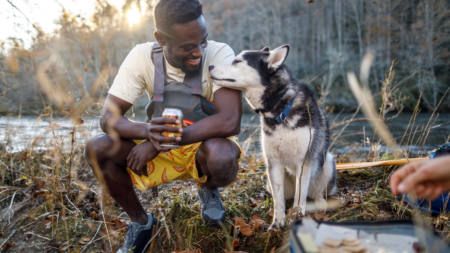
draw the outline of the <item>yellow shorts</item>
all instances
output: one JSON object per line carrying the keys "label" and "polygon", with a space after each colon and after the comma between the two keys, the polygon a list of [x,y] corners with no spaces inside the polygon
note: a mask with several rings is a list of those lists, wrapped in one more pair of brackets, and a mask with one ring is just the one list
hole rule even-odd
{"label": "yellow shorts", "polygon": [[[181,148],[171,150],[166,152],[162,152],[155,158],[147,164],[147,176],[139,176],[129,169],[127,167],[127,170],[133,182],[139,190],[144,191],[147,189],[175,180],[184,180],[192,178],[196,181],[204,184],[207,180],[206,174],[199,178],[198,172],[196,167],[195,156],[198,149],[202,142],[192,144],[179,147]],[[242,151],[237,141],[237,136],[227,137],[238,146],[241,152],[238,162],[241,160],[242,155]],[[146,140],[134,140],[134,141],[138,145]]]}

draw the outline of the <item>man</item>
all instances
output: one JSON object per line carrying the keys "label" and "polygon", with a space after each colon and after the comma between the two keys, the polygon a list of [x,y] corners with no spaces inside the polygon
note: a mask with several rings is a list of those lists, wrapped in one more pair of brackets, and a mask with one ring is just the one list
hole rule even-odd
{"label": "man", "polygon": [[[241,92],[214,86],[209,75],[208,67],[215,64],[230,64],[234,59],[234,53],[228,45],[207,40],[208,35],[202,11],[202,5],[196,0],[161,0],[154,9],[154,18],[156,29],[154,35],[158,44],[148,43],[137,45],[129,54],[122,64],[110,90],[101,114],[100,125],[105,134],[94,137],[86,145],[86,159],[99,180],[104,181],[110,194],[125,211],[131,219],[122,253],[132,248],[134,253],[144,251],[156,230],[158,221],[152,214],[147,214],[139,201],[132,184],[143,190],[171,180],[193,178],[200,183],[199,194],[202,206],[202,216],[207,224],[217,225],[224,220],[225,212],[218,189],[231,183],[236,177],[241,152],[234,137],[240,132],[241,105]],[[150,123],[135,122],[123,116],[145,91],[155,99],[155,73],[165,73],[164,77],[168,83],[183,82],[187,75],[194,76],[201,72],[201,96],[214,103],[216,113],[182,129],[165,125],[177,123],[174,119],[153,117]],[[160,142],[173,142],[180,141],[183,146],[179,149],[166,150],[160,146]],[[162,137],[161,132],[180,132],[182,137]],[[159,56],[163,62],[157,65]]]}

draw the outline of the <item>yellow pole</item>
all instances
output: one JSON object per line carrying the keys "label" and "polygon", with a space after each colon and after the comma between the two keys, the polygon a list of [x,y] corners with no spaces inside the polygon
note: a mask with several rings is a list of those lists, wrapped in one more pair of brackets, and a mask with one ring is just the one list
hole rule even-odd
{"label": "yellow pole", "polygon": [[402,159],[396,160],[388,160],[384,161],[370,162],[350,163],[340,163],[336,164],[336,169],[339,170],[344,170],[362,168],[372,167],[379,166],[398,166],[413,162],[425,160],[426,160],[430,159],[428,157],[425,157],[421,158]]}

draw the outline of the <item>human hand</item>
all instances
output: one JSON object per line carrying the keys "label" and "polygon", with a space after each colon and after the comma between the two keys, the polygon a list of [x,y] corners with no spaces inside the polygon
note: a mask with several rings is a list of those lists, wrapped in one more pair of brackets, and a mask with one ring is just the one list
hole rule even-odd
{"label": "human hand", "polygon": [[182,133],[184,129],[180,128],[171,126],[164,125],[167,124],[174,124],[179,125],[179,120],[174,119],[166,117],[159,117],[151,120],[148,129],[148,138],[156,149],[157,151],[162,152],[168,151],[168,149],[162,147],[160,142],[177,142],[181,141],[181,137],[165,137],[161,135],[163,131],[164,132]]}
{"label": "human hand", "polygon": [[394,173],[391,177],[390,182],[390,186],[391,190],[395,195],[407,193],[416,198],[424,198],[432,200],[440,196],[442,193],[450,190],[450,156],[443,156],[435,159],[417,162],[405,165]]}
{"label": "human hand", "polygon": [[134,147],[131,151],[127,158],[127,167],[133,171],[136,174],[140,176],[147,176],[147,163],[155,158],[159,153],[150,141],[146,141]]}

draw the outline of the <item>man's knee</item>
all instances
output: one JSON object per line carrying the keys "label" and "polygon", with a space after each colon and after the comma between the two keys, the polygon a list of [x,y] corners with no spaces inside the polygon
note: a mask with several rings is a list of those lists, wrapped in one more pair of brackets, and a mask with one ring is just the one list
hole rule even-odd
{"label": "man's knee", "polygon": [[235,178],[239,167],[237,159],[236,149],[235,144],[230,141],[225,139],[226,141],[221,140],[217,141],[210,141],[203,144],[207,144],[202,148],[206,149],[203,153],[207,166],[212,178],[217,182],[221,182],[225,186],[232,182]]}
{"label": "man's knee", "polygon": [[113,141],[109,136],[105,134],[106,135],[98,135],[89,140],[86,144],[85,149],[85,156],[88,163],[91,167],[94,160],[98,162],[99,163],[107,159],[107,153],[109,149],[110,151],[112,144],[113,146]]}

